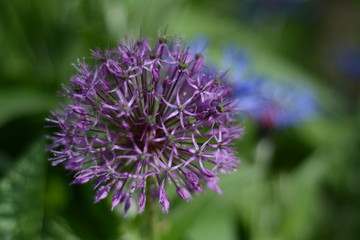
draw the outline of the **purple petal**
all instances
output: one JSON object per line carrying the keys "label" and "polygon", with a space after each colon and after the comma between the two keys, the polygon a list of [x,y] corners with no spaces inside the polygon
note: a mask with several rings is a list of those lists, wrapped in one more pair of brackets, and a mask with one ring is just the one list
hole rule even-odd
{"label": "purple petal", "polygon": [[162,209],[163,211],[167,213],[168,213],[168,208],[169,210],[170,203],[165,191],[164,186],[165,180],[163,180],[163,181],[159,188],[159,196],[158,194],[159,200],[160,205],[161,203]]}
{"label": "purple petal", "polygon": [[96,203],[105,198],[106,198],[109,193],[111,188],[107,185],[108,186],[101,186],[96,193],[94,199],[95,203]]}
{"label": "purple petal", "polygon": [[141,192],[138,197],[138,213],[142,213],[144,211],[146,200],[146,195],[142,192]]}
{"label": "purple petal", "polygon": [[178,195],[185,200],[189,200],[193,198],[192,197],[188,190],[187,189],[182,187],[178,187],[177,190]]}

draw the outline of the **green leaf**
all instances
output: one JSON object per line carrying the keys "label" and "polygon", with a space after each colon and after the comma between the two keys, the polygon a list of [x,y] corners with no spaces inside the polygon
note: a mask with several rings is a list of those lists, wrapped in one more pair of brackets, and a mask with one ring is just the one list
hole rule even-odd
{"label": "green leaf", "polygon": [[[253,188],[248,190],[253,192],[258,195],[263,193],[258,191],[258,183],[262,179],[263,166],[256,167],[244,163],[239,172],[228,175],[222,174],[221,179],[220,186],[224,193],[220,195],[209,190],[205,194],[193,195],[194,199],[188,202],[180,200],[179,204],[171,209],[171,214],[162,221],[162,226],[168,226],[164,230],[164,235],[162,239],[181,239],[185,236],[189,239],[236,239],[236,228],[234,222],[236,210],[236,202],[241,200],[240,196],[246,197],[243,189],[250,183],[254,184]],[[257,203],[253,198],[249,203]]]}
{"label": "green leaf", "polygon": [[81,239],[79,238],[73,234],[71,230],[67,224],[63,219],[58,219],[56,220],[51,220],[47,221],[45,226],[46,230],[47,233],[43,239],[46,240],[77,240]]}
{"label": "green leaf", "polygon": [[45,159],[44,146],[42,142],[33,145],[25,156],[20,159],[17,163],[0,182],[0,239],[5,240],[29,239],[32,240],[42,239],[71,240],[79,239],[73,235],[65,223],[58,220],[51,220],[44,217],[44,200],[46,180],[46,166],[47,162]]}
{"label": "green leaf", "polygon": [[0,127],[10,120],[14,118],[29,115],[40,113],[47,111],[56,104],[56,100],[52,97],[40,92],[28,89],[14,89],[8,90],[2,89],[0,92]]}
{"label": "green leaf", "polygon": [[26,156],[22,158],[14,168],[3,180],[0,184],[0,239],[39,239],[42,225],[43,211],[42,202],[44,191],[44,162],[44,153],[42,144],[35,144]]}
{"label": "green leaf", "polygon": [[0,178],[10,169],[13,163],[13,162],[10,156],[3,151],[0,150]]}

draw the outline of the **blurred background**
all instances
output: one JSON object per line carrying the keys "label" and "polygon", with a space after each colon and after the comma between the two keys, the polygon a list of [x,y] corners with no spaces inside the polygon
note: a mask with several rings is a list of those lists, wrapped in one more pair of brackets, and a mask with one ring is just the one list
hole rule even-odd
{"label": "blurred background", "polygon": [[208,191],[188,203],[173,195],[169,214],[162,214],[159,224],[163,239],[182,240],[222,239],[227,240],[293,240],[330,239],[354,240],[360,237],[360,100],[360,1],[352,0],[176,0],[0,0],[0,239],[34,239],[95,240],[142,239],[143,219],[131,211],[125,219],[118,210],[110,211],[110,202],[106,200],[94,205],[91,184],[69,186],[73,175],[60,167],[51,167],[47,160],[49,156],[44,151],[46,130],[44,118],[59,105],[58,91],[75,71],[71,64],[79,58],[91,56],[89,49],[113,47],[126,36],[147,36],[153,40],[160,32],[181,37],[195,50],[204,53],[209,63],[220,71],[227,71],[240,107],[245,110],[239,119],[246,128],[246,135],[236,145],[242,162],[237,172],[221,177],[222,196]]}

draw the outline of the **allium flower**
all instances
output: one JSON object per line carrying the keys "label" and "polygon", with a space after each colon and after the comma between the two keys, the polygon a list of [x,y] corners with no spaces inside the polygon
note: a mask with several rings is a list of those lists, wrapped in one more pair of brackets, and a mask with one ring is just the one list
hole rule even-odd
{"label": "allium flower", "polygon": [[139,212],[143,212],[147,196],[159,202],[164,212],[168,212],[170,203],[165,189],[168,182],[172,183],[181,198],[188,200],[192,198],[192,193],[204,191],[204,185],[217,192],[221,192],[217,184],[219,172],[229,173],[232,169],[236,168],[239,161],[235,155],[231,143],[242,135],[242,131],[233,118],[234,110],[232,101],[229,97],[230,88],[222,85],[219,77],[215,74],[210,74],[203,65],[203,56],[193,53],[178,41],[161,37],[152,48],[146,38],[128,43],[120,43],[117,48],[104,51],[98,49],[92,52],[95,62],[92,67],[81,61],[76,66],[77,74],[70,78],[70,87],[64,87],[64,96],[70,102],[46,120],[58,130],[50,137],[52,144],[48,147],[55,157],[49,159],[53,165],[62,164],[65,168],[76,172],[73,184],[82,184],[93,180],[96,191],[95,203],[112,194],[112,209],[122,202],[125,214],[135,199]]}

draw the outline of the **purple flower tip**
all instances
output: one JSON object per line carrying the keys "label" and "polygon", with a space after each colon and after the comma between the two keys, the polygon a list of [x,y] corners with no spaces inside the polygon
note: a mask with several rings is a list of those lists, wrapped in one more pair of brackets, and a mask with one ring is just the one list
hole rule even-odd
{"label": "purple flower tip", "polygon": [[169,210],[170,203],[165,191],[164,186],[164,180],[159,189],[159,202],[161,205],[163,211],[167,213],[168,213],[168,208]]}
{"label": "purple flower tip", "polygon": [[237,166],[239,160],[234,156],[233,141],[242,135],[242,129],[235,124],[234,107],[229,87],[223,85],[219,79],[224,77],[214,73],[210,73],[204,65],[203,56],[191,51],[175,39],[160,39],[153,44],[149,44],[147,39],[141,39],[127,43],[120,43],[117,48],[104,51],[99,50],[93,51],[94,65],[89,65],[83,61],[75,65],[77,73],[71,77],[69,86],[64,88],[63,95],[70,103],[46,119],[49,123],[49,127],[56,129],[49,138],[52,142],[49,148],[53,155],[49,160],[54,166],[59,164],[76,173],[73,184],[81,184],[92,181],[97,191],[94,198],[96,203],[112,193],[112,209],[122,203],[125,214],[129,209],[133,198],[137,196],[138,213],[144,212],[146,201],[145,188],[153,201],[158,200],[164,212],[168,212],[170,203],[165,191],[167,182],[173,182],[180,197],[189,201],[192,192],[204,192],[204,185],[215,191],[221,192],[217,185],[219,173],[228,173]]}
{"label": "purple flower tip", "polygon": [[132,203],[132,201],[131,197],[129,197],[125,200],[124,209],[124,214],[126,214],[130,208]]}
{"label": "purple flower tip", "polygon": [[144,210],[145,205],[146,201],[146,196],[143,192],[139,194],[138,199],[138,213],[142,213]]}
{"label": "purple flower tip", "polygon": [[192,197],[190,193],[187,189],[182,187],[178,187],[177,190],[178,195],[185,200],[189,200],[193,198]]}
{"label": "purple flower tip", "polygon": [[95,203],[98,202],[103,199],[106,198],[109,193],[110,189],[110,187],[108,186],[101,186],[95,195],[95,199],[94,197]]}

